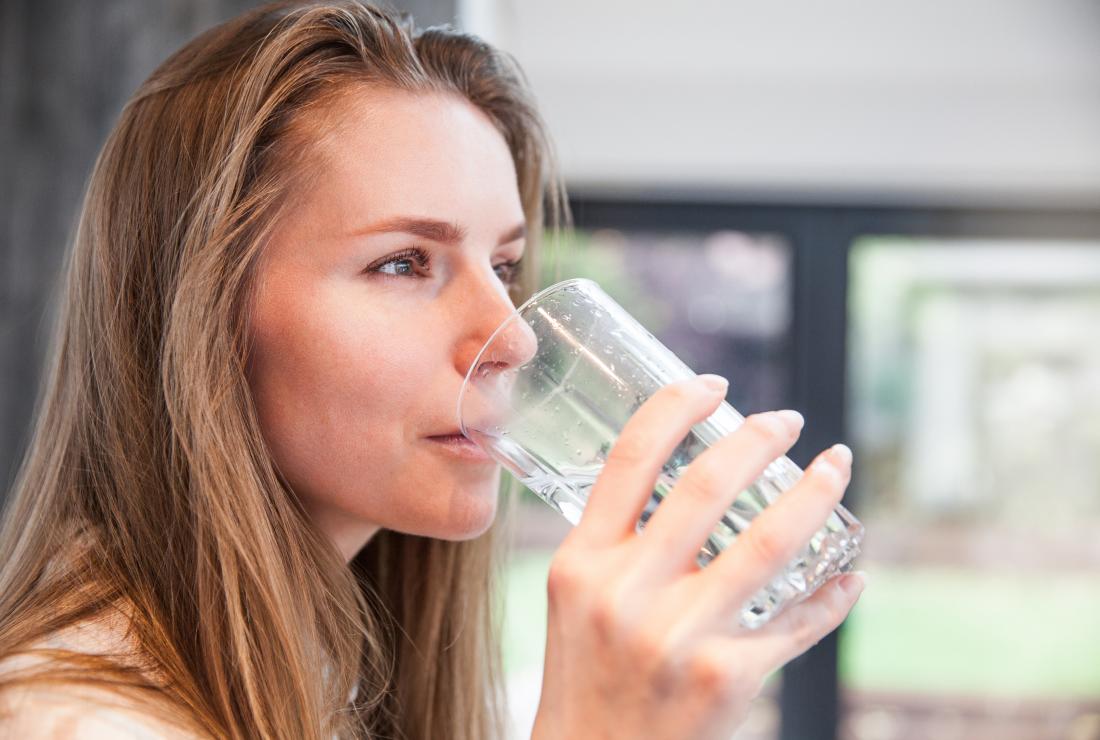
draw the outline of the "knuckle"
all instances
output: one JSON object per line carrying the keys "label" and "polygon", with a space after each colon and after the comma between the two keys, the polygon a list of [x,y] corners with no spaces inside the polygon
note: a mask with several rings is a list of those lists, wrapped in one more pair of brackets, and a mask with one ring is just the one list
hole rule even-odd
{"label": "knuckle", "polygon": [[690,674],[692,682],[696,689],[704,694],[713,696],[723,692],[728,680],[729,667],[708,654],[703,654],[695,657],[690,666]]}
{"label": "knuckle", "polygon": [[785,544],[782,534],[774,528],[767,526],[765,521],[755,522],[755,526],[750,526],[744,536],[753,555],[761,562],[769,564],[784,560]]}
{"label": "knuckle", "polygon": [[619,438],[612,447],[608,454],[608,462],[628,467],[638,466],[646,457],[647,445],[635,435],[624,435]]}
{"label": "knuckle", "polygon": [[680,403],[688,401],[698,393],[694,392],[694,381],[690,380],[682,380],[670,383],[662,387],[655,396],[658,395],[674,403]]}
{"label": "knuckle", "polygon": [[579,591],[583,582],[583,576],[584,572],[580,565],[579,559],[571,554],[560,549],[551,562],[547,582],[547,594],[549,602],[554,603],[571,597]]}
{"label": "knuckle", "polygon": [[664,637],[648,630],[637,630],[632,633],[631,641],[632,652],[639,665],[649,667],[654,667],[656,676],[661,677],[667,675],[670,658]]}
{"label": "knuckle", "polygon": [[691,474],[686,474],[677,485],[677,490],[686,495],[695,499],[707,499],[714,496],[722,489],[723,481],[716,471],[712,468],[702,464],[704,460],[699,460],[688,467]]}
{"label": "knuckle", "polygon": [[592,626],[600,640],[606,642],[611,640],[622,632],[623,618],[621,607],[612,599],[605,597],[600,599],[593,605],[591,613]]}
{"label": "knuckle", "polygon": [[801,650],[805,650],[814,645],[819,641],[814,628],[814,624],[808,613],[808,609],[802,609],[793,619],[793,626],[792,633],[795,641]]}
{"label": "knuckle", "polygon": [[604,590],[592,606],[591,615],[592,626],[598,638],[605,643],[621,643],[624,639],[645,659],[650,660],[659,658],[660,646],[657,640],[647,635],[640,628],[639,615],[622,592],[612,587]]}
{"label": "knuckle", "polygon": [[793,634],[797,644],[802,650],[806,650],[818,644],[831,630],[836,615],[833,606],[827,603],[819,603],[809,602],[797,614],[794,619]]}
{"label": "knuckle", "polygon": [[703,653],[698,655],[691,661],[690,672],[691,680],[694,690],[714,701],[726,702],[738,698],[745,698],[749,695],[754,695],[754,681],[748,673],[735,663],[723,657],[722,653]]}
{"label": "knuckle", "polygon": [[838,588],[831,591],[827,600],[823,603],[822,608],[824,610],[823,619],[827,629],[831,630],[840,625],[847,617],[851,607],[842,592]]}

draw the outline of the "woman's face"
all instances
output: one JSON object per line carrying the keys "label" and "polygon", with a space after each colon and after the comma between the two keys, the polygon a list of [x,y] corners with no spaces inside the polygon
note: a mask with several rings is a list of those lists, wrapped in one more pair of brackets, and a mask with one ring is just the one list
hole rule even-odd
{"label": "woman's face", "polygon": [[[496,512],[500,467],[491,461],[466,459],[429,436],[456,432],[455,406],[464,374],[491,333],[514,309],[505,284],[511,270],[503,265],[522,257],[524,219],[514,165],[505,141],[485,115],[465,100],[454,96],[364,88],[341,99],[332,110],[337,132],[319,138],[310,154],[323,168],[275,231],[260,260],[251,328],[250,382],[263,431],[277,465],[319,528],[349,560],[379,528],[451,540],[473,538],[488,529]],[[428,262],[406,252],[420,249]]]}

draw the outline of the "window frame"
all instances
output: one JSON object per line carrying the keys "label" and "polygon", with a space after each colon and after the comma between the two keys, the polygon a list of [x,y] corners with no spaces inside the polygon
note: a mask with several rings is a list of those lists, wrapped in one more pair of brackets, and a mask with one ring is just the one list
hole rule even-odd
{"label": "window frame", "polygon": [[[872,235],[942,238],[1100,240],[1100,209],[1033,207],[882,205],[760,201],[736,197],[718,198],[689,194],[658,196],[646,193],[609,195],[578,190],[569,195],[575,228],[681,233],[686,230],[704,232],[723,230],[774,233],[785,239],[791,248],[792,269],[790,361],[785,387],[785,406],[802,411],[808,423],[788,456],[803,467],[816,452],[848,437],[847,398],[848,277],[850,248],[859,238]],[[839,629],[784,668],[780,699],[780,740],[837,740],[842,700],[837,671]],[[859,500],[852,496],[844,503],[858,516]]]}

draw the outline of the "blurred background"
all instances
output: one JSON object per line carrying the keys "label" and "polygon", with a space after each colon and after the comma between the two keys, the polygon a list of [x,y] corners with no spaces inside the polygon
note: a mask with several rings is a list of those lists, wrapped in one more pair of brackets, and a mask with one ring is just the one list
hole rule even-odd
{"label": "blurred background", "polygon": [[[637,3],[620,0],[424,0],[399,4],[423,24],[454,23],[513,53],[528,75],[558,145],[576,222],[543,278],[591,276],[695,370],[729,377],[729,401],[744,414],[791,406],[806,415],[806,429],[790,456],[800,466],[837,440],[855,449],[855,472],[847,501],[869,530],[860,567],[871,574],[868,589],[844,627],[769,681],[737,740],[1100,739],[1100,3],[1095,0],[790,0],[782,4],[727,0]],[[0,19],[0,483],[6,491],[26,438],[55,278],[91,163],[126,98],[165,56],[195,33],[257,3],[240,0],[4,0]],[[570,525],[525,490],[504,593],[506,662],[516,738],[527,737],[538,699],[545,631],[545,581],[549,560]]]}

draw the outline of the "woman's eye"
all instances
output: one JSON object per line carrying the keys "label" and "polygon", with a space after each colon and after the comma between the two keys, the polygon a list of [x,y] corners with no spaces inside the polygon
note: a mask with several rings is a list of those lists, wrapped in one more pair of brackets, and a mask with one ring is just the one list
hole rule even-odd
{"label": "woman's eye", "polygon": [[[407,267],[412,264],[412,260],[408,258],[401,258],[403,259],[392,260],[380,266],[379,271],[385,274],[396,276],[399,275],[409,275],[414,274],[414,268]],[[385,269],[392,265],[395,266],[393,271],[388,271]]]}
{"label": "woman's eye", "polygon": [[[415,265],[426,271],[430,265],[430,259],[426,252],[416,248],[412,248],[391,256],[373,267],[368,268],[367,272],[376,272],[388,278],[407,276],[415,276],[415,267],[407,268],[403,266]],[[393,272],[383,269],[391,266],[395,266]]]}
{"label": "woman's eye", "polygon": [[[423,250],[416,248],[411,248],[389,257],[367,270],[367,272],[378,273],[385,278],[412,277],[417,277],[416,266],[426,272],[432,264],[429,255]],[[514,261],[498,264],[494,268],[502,282],[508,286],[514,286],[518,281],[523,257]]]}
{"label": "woman's eye", "polygon": [[512,286],[518,282],[522,262],[522,258],[511,262],[499,264],[494,269],[500,271],[498,274],[505,285]]}

